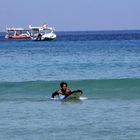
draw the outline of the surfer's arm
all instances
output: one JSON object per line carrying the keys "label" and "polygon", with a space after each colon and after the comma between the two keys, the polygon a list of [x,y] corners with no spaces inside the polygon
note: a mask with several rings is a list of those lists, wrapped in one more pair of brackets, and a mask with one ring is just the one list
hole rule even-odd
{"label": "surfer's arm", "polygon": [[58,91],[55,91],[54,94],[53,92],[51,97],[54,98],[54,96],[59,95]]}
{"label": "surfer's arm", "polygon": [[65,97],[65,98],[71,94],[73,92],[69,89],[68,89],[66,94]]}

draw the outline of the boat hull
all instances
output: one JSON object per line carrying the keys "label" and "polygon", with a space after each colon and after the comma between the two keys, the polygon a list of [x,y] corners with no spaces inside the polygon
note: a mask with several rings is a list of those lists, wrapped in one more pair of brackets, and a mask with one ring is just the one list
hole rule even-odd
{"label": "boat hull", "polygon": [[40,38],[36,37],[32,37],[30,38],[34,41],[50,41],[55,39],[56,38],[52,38],[42,37]]}

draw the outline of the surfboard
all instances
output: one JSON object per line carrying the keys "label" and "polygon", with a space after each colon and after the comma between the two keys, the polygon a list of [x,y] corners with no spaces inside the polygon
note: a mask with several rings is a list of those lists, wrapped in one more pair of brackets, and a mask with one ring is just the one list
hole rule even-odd
{"label": "surfboard", "polygon": [[77,100],[81,98],[79,97],[83,94],[82,90],[74,90],[76,91],[72,91],[69,95],[65,96],[66,97],[62,100],[64,101],[73,100]]}

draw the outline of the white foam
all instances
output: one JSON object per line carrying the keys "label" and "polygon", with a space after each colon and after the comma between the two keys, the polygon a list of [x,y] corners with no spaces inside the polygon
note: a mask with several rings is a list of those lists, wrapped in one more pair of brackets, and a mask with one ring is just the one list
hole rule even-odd
{"label": "white foam", "polygon": [[78,99],[83,100],[87,100],[89,98],[85,97],[81,97]]}
{"label": "white foam", "polygon": [[56,98],[49,98],[52,100],[59,100],[61,99],[54,97]]}

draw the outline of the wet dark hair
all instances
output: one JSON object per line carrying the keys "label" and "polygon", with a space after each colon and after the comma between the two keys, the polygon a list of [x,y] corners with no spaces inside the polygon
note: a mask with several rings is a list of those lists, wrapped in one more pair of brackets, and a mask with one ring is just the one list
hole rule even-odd
{"label": "wet dark hair", "polygon": [[65,83],[66,87],[69,85],[65,82],[61,82],[60,85],[61,89]]}

